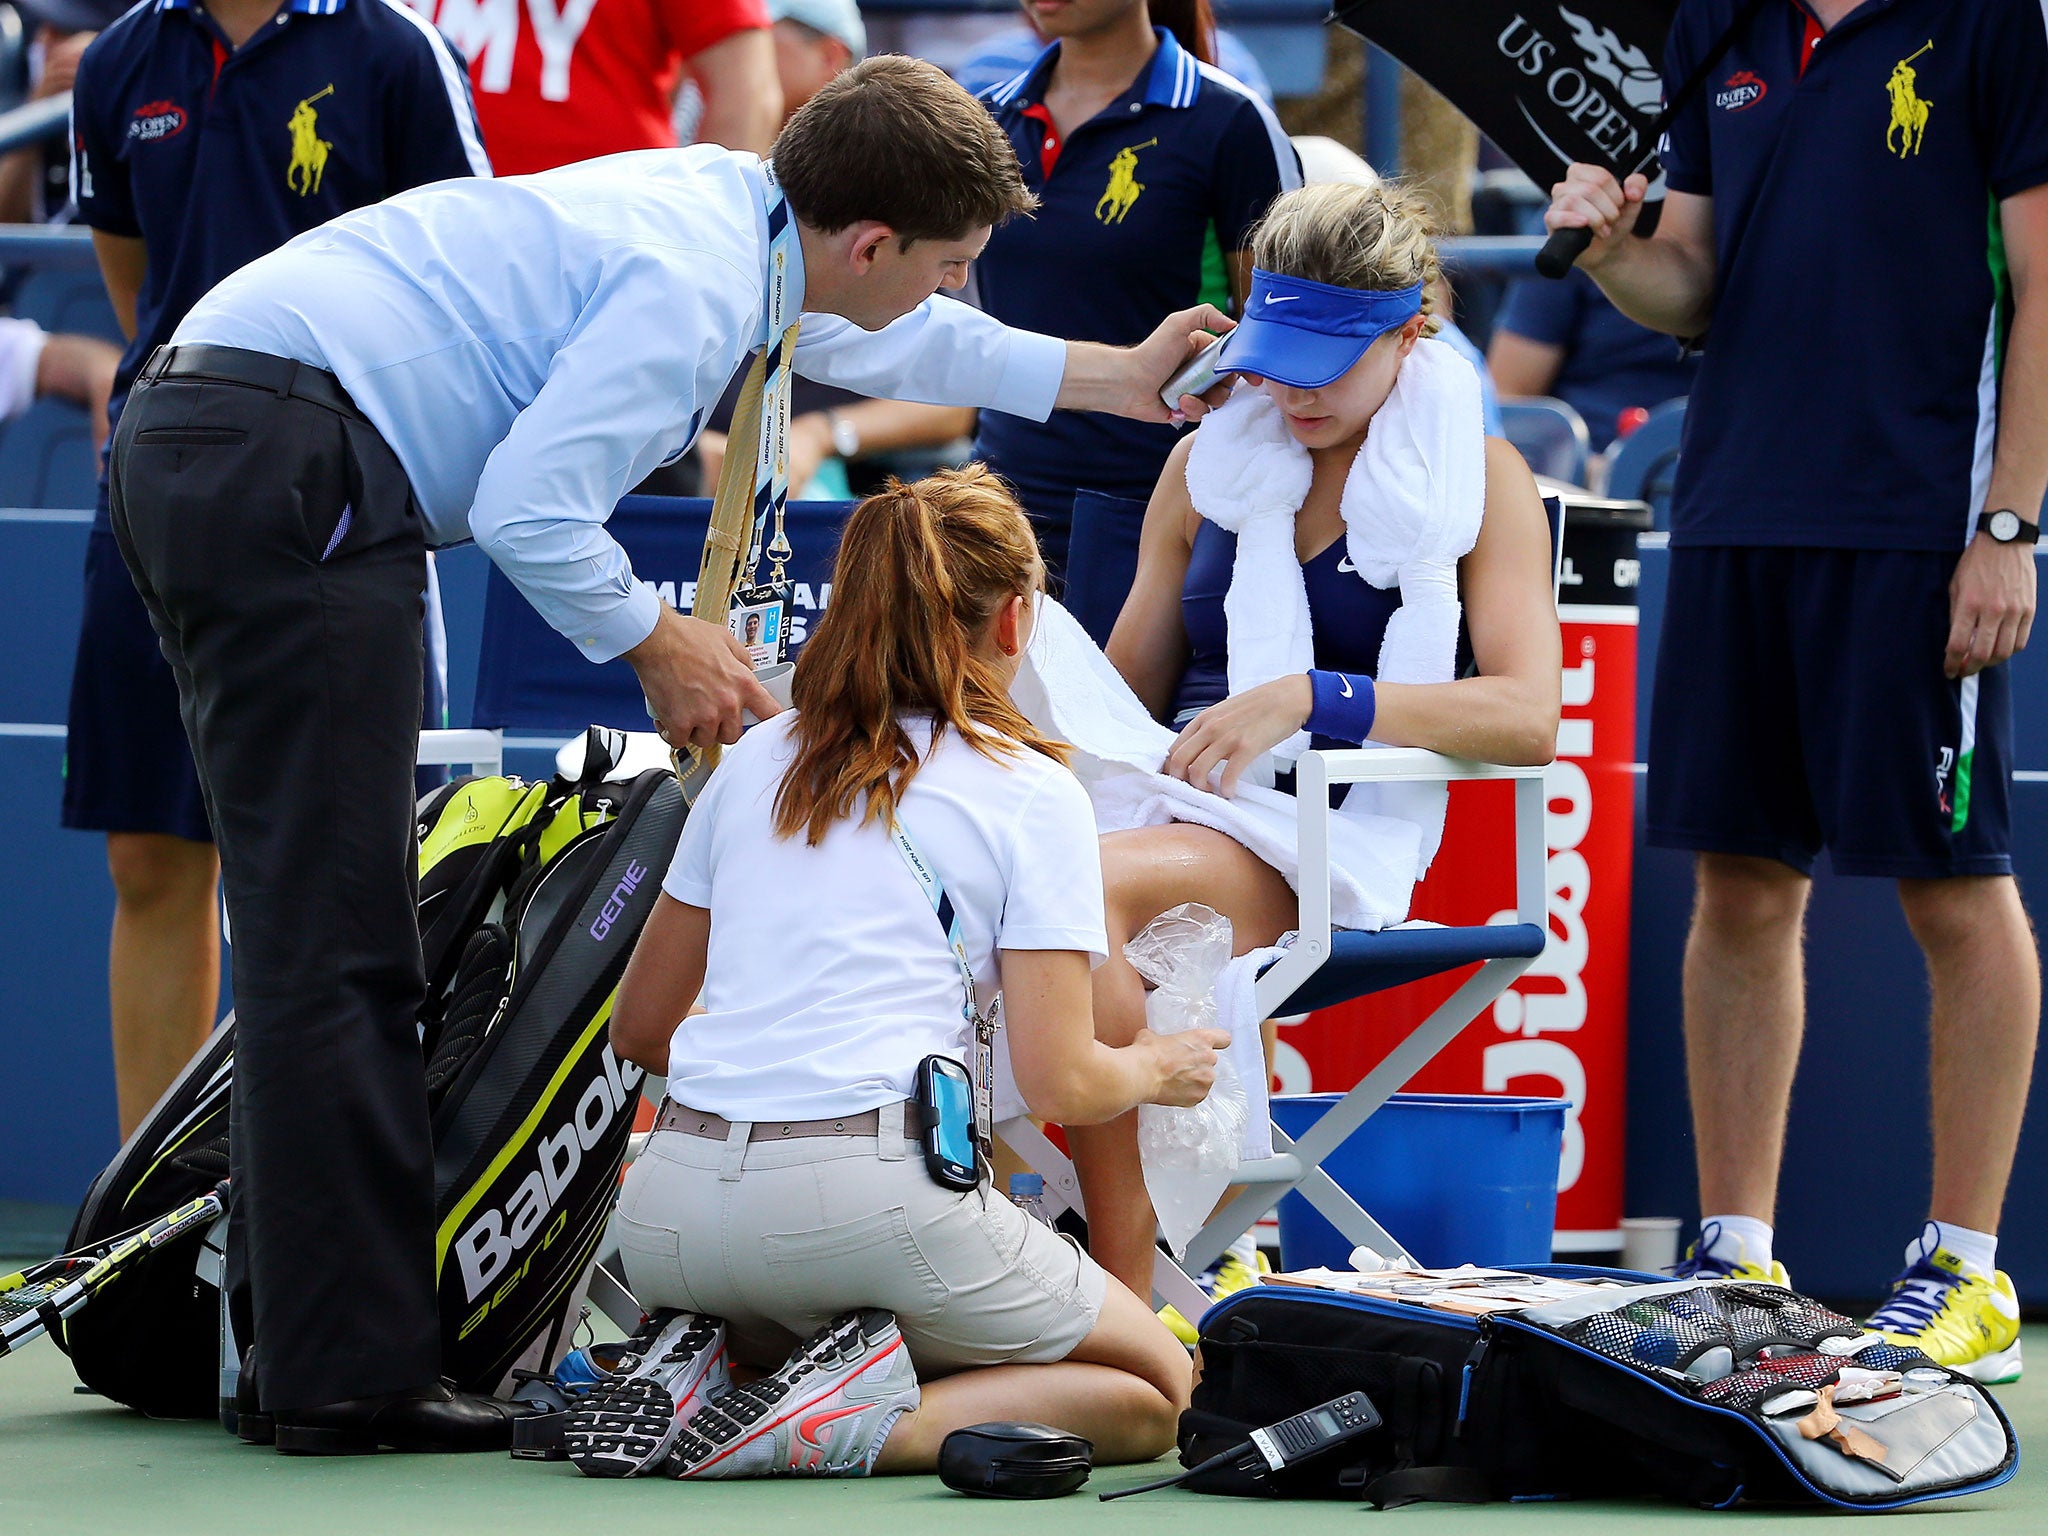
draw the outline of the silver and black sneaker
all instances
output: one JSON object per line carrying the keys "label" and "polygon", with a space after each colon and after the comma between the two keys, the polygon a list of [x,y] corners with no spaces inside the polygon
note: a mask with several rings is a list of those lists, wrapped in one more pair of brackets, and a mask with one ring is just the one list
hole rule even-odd
{"label": "silver and black sneaker", "polygon": [[687,1312],[657,1313],[643,1332],[644,1348],[620,1357],[613,1374],[593,1385],[585,1399],[570,1412],[562,1437],[570,1460],[587,1476],[613,1478],[636,1476],[659,1463],[675,1443],[681,1426],[713,1396],[730,1387],[724,1325],[722,1320]]}
{"label": "silver and black sneaker", "polygon": [[805,1342],[774,1374],[736,1388],[701,1407],[688,1419],[660,1470],[663,1475],[686,1479],[713,1479],[787,1475],[864,1476],[871,1472],[883,1443],[901,1415],[918,1407],[920,1391],[908,1349],[893,1314],[876,1308],[840,1315]]}

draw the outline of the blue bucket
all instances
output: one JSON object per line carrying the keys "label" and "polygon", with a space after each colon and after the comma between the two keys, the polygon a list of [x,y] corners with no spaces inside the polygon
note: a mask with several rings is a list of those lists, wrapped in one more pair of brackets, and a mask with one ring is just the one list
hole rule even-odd
{"label": "blue bucket", "polygon": [[[1551,1259],[1559,1164],[1568,1100],[1547,1098],[1416,1093],[1395,1095],[1321,1163],[1325,1172],[1426,1267],[1544,1263]],[[1289,1270],[1318,1267],[1348,1270],[1353,1245],[1298,1192],[1284,1196],[1278,1207],[1282,1267]],[[1326,1093],[1273,1098],[1272,1119],[1289,1137],[1298,1140],[1343,1096]]]}

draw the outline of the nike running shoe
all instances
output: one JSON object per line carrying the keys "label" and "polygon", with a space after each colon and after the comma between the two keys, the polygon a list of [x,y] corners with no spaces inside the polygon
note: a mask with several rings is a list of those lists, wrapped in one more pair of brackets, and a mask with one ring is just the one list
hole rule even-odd
{"label": "nike running shoe", "polygon": [[644,1349],[620,1356],[611,1375],[594,1383],[581,1403],[571,1410],[562,1439],[571,1461],[587,1476],[610,1478],[637,1476],[661,1461],[675,1443],[683,1424],[711,1397],[730,1388],[724,1324],[718,1319],[676,1310],[655,1315],[652,1330],[643,1330]]}
{"label": "nike running shoe", "polygon": [[738,1388],[699,1409],[682,1430],[662,1471],[683,1479],[714,1479],[785,1475],[868,1476],[884,1441],[902,1413],[916,1409],[921,1395],[908,1350],[893,1314],[874,1308],[838,1316],[802,1345],[774,1374]]}
{"label": "nike running shoe", "polygon": [[1916,1349],[1937,1363],[1989,1385],[2019,1381],[2022,1373],[2019,1307],[2013,1282],[2003,1270],[1987,1276],[1941,1246],[1939,1225],[1930,1221],[1927,1231],[1907,1250],[1908,1266],[1894,1281],[1890,1298],[1868,1319],[1868,1325],[1898,1347]]}
{"label": "nike running shoe", "polygon": [[1730,1279],[1771,1284],[1790,1289],[1790,1279],[1784,1265],[1774,1259],[1767,1266],[1749,1260],[1746,1256],[1732,1258],[1718,1248],[1723,1231],[1718,1222],[1709,1222],[1702,1230],[1698,1240],[1688,1248],[1684,1257],[1666,1272],[1676,1279]]}
{"label": "nike running shoe", "polygon": [[[1226,1251],[1216,1264],[1204,1273],[1199,1282],[1214,1302],[1259,1283],[1259,1276],[1272,1272],[1272,1265],[1263,1252],[1252,1246],[1250,1260],[1236,1247]],[[1175,1306],[1169,1305],[1159,1310],[1159,1317],[1182,1343],[1193,1349],[1199,1342],[1198,1329]]]}

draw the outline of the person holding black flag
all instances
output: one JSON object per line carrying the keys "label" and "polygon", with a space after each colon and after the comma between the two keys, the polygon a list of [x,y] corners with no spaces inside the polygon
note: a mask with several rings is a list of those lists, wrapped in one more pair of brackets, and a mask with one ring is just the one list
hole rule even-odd
{"label": "person holding black flag", "polygon": [[1704,1225],[1682,1273],[1785,1279],[1771,1252],[1773,1204],[1803,1020],[1802,924],[1814,855],[1827,846],[1837,873],[1893,878],[1932,982],[1934,1169],[1929,1218],[1872,1327],[1984,1382],[2019,1377],[2018,1302],[1996,1261],[1996,1230],[2026,1100],[2040,1009],[2039,956],[2012,874],[2009,777],[2013,726],[2006,661],[2026,645],[2036,609],[2035,545],[2048,469],[2048,25],[2037,2],[1683,0],[1664,57],[1667,90],[1731,37],[1707,87],[1681,103],[1661,155],[1670,190],[1653,236],[1634,238],[1647,183],[1577,163],[1554,190],[1549,227],[1595,232],[1580,264],[1625,314],[1656,330],[1705,341],[1674,492],[1666,633],[1687,637],[1659,655],[1647,786],[1650,843],[1694,851],[1698,893],[1684,966],[1685,1018]]}

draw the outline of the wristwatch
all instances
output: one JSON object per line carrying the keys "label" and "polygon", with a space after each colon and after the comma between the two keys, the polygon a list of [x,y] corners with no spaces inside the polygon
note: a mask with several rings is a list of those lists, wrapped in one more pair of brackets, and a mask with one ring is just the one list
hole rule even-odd
{"label": "wristwatch", "polygon": [[828,410],[826,414],[829,422],[834,453],[842,460],[853,460],[859,457],[861,445],[860,433],[856,425],[849,419],[835,410]]}
{"label": "wristwatch", "polygon": [[1989,534],[1995,541],[2004,544],[2018,543],[2034,544],[2040,539],[2040,529],[2037,523],[2024,520],[2011,508],[1983,512],[1976,523],[1978,529]]}

